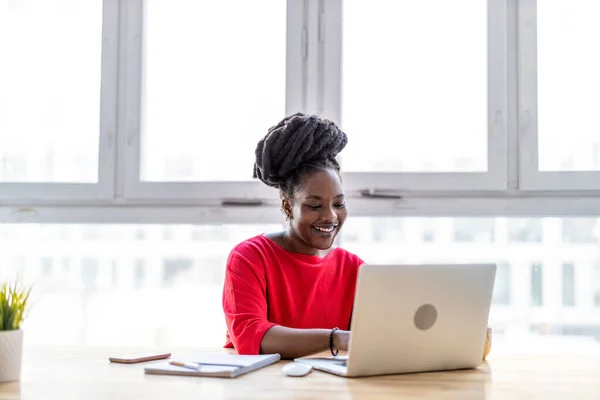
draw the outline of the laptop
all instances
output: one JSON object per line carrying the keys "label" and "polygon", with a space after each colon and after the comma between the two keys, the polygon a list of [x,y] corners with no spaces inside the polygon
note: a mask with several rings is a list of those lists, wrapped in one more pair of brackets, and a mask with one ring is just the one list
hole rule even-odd
{"label": "laptop", "polygon": [[294,361],[310,364],[315,369],[346,377],[354,377],[476,368],[482,361],[496,269],[496,264],[426,265],[375,265],[363,264],[359,270],[351,326],[352,332],[346,357],[299,358]]}

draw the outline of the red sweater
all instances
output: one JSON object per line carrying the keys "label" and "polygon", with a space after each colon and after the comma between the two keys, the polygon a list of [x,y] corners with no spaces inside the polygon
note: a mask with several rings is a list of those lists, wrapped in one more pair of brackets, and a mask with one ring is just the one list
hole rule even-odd
{"label": "red sweater", "polygon": [[227,262],[223,294],[223,306],[228,331],[225,347],[236,349],[239,354],[258,354],[264,334],[275,324],[291,328],[349,329],[358,269],[362,262],[357,256],[337,247],[323,257],[293,253],[283,249],[273,241],[262,234],[240,243],[232,250]]}

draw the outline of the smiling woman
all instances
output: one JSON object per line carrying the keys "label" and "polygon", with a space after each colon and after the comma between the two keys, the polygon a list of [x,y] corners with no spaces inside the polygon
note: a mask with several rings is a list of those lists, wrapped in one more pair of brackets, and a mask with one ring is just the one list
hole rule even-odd
{"label": "smiling woman", "polygon": [[347,143],[347,136],[333,122],[298,113],[284,119],[277,125],[269,130],[268,134],[257,144],[254,177],[259,179],[264,183],[279,190],[282,203],[282,210],[290,224],[290,229],[278,234],[267,235],[282,247],[293,252],[314,255],[329,251],[337,234],[347,216],[344,201],[345,197],[339,174],[340,167],[335,158]]}
{"label": "smiling woman", "polygon": [[329,169],[315,171],[306,180],[305,185],[292,196],[283,198],[282,207],[291,225],[291,229],[283,233],[288,233],[287,240],[275,234],[269,236],[283,247],[295,252],[317,255],[327,252],[333,244],[334,239],[347,217],[345,198],[338,172]]}
{"label": "smiling woman", "polygon": [[333,353],[347,348],[357,272],[362,260],[352,253],[332,245],[347,216],[344,193],[339,174],[340,167],[335,158],[348,142],[346,136],[333,122],[302,114],[296,114],[286,118],[270,129],[265,137],[257,144],[254,176],[266,184],[279,190],[283,212],[290,223],[284,231],[258,235],[237,245],[228,257],[223,296],[223,304],[228,331],[226,347],[234,347],[241,354],[280,353],[283,358],[295,358],[328,349]]}

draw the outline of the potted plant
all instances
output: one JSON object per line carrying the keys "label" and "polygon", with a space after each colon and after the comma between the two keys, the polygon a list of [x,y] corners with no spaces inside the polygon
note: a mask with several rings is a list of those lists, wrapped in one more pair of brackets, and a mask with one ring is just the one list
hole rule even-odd
{"label": "potted plant", "polygon": [[22,323],[29,306],[29,296],[32,289],[23,290],[19,288],[16,282],[11,286],[7,283],[3,283],[0,287],[0,382],[20,380],[23,348],[23,332],[21,328]]}

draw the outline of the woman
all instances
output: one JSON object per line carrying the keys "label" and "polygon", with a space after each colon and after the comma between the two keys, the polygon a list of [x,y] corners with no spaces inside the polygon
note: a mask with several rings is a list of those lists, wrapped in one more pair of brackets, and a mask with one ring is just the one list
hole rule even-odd
{"label": "woman", "polygon": [[257,146],[254,176],[266,184],[279,190],[282,210],[289,223],[287,229],[281,232],[258,235],[239,244],[232,250],[227,262],[223,296],[223,306],[228,330],[226,347],[233,347],[241,354],[278,353],[286,360],[301,357],[329,349],[334,355],[339,350],[347,350],[350,333],[350,323],[358,268],[363,262],[359,257],[345,250],[332,246],[347,217],[345,197],[339,173],[340,168],[335,158],[347,143],[347,137],[333,122],[299,113],[284,119],[270,130]]}

